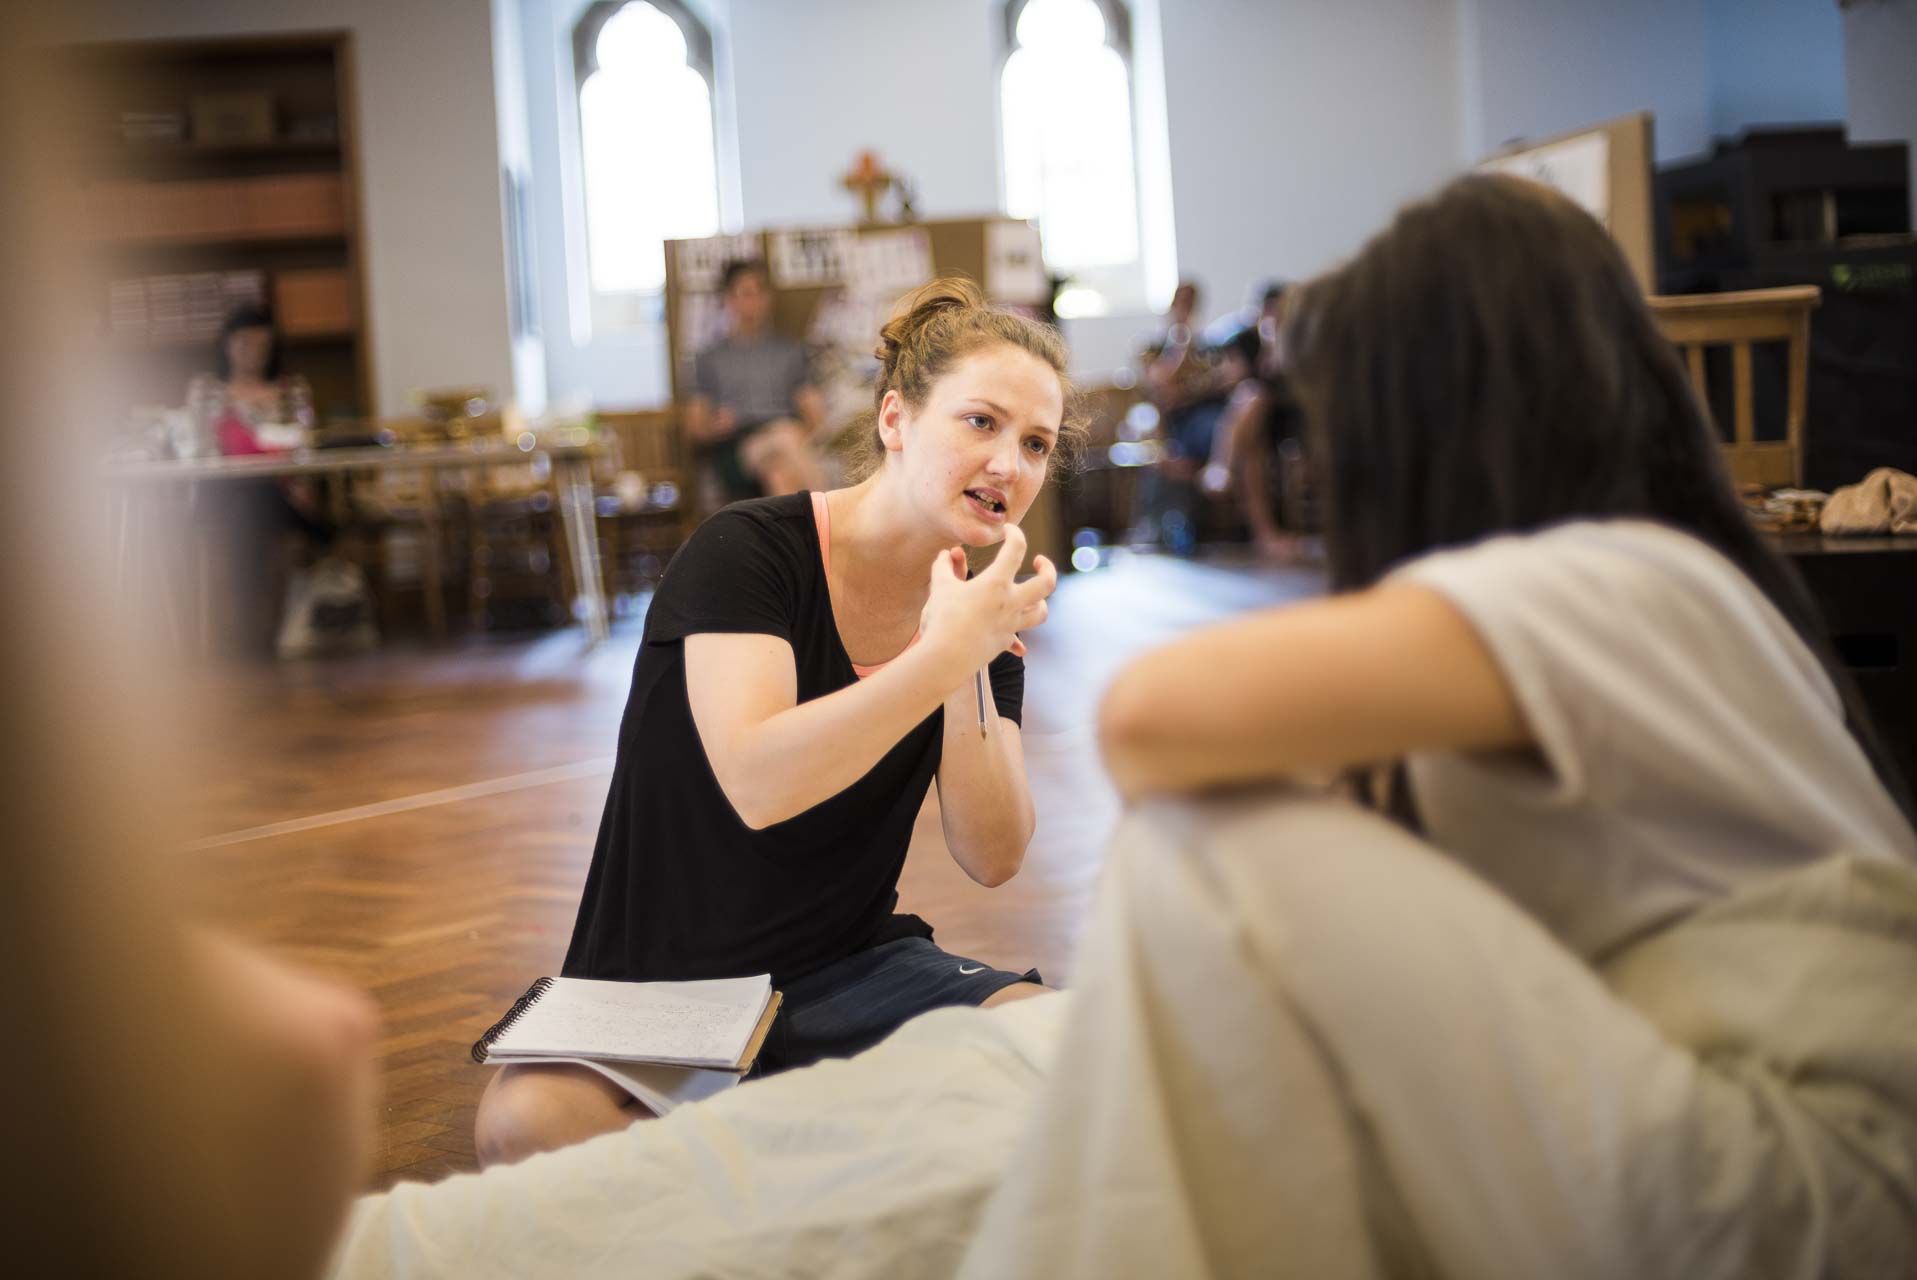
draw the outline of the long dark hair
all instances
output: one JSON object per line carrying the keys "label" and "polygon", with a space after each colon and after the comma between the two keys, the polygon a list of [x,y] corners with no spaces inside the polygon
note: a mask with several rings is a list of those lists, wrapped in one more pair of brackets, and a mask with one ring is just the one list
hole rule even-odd
{"label": "long dark hair", "polygon": [[272,342],[262,378],[268,382],[277,381],[282,373],[280,340],[272,313],[264,307],[256,304],[244,303],[233,308],[225,318],[216,342],[214,355],[216,375],[222,383],[230,381],[232,374],[231,362],[228,353],[228,340],[235,332],[253,328],[265,328],[272,332]]}
{"label": "long dark hair", "polygon": [[1308,418],[1313,463],[1323,498],[1327,549],[1334,589],[1364,588],[1410,557],[1499,533],[1532,531],[1574,518],[1638,517],[1683,530],[1718,550],[1755,584],[1818,657],[1844,699],[1849,727],[1907,818],[1913,807],[1830,647],[1821,618],[1795,574],[1758,537],[1736,498],[1715,432],[1613,240],[1595,220],[1567,199],[1535,183],[1511,177],[1472,174],[1407,208],[1350,263],[1288,295],[1282,341],[1288,370]]}

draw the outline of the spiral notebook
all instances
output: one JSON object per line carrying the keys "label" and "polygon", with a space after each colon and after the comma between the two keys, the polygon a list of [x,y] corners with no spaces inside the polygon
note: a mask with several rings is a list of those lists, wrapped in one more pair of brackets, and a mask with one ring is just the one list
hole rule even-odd
{"label": "spiral notebook", "polygon": [[473,1061],[487,1065],[570,1062],[588,1067],[611,1079],[658,1113],[728,1088],[750,1070],[777,1014],[781,995],[772,990],[770,976],[678,982],[629,982],[543,977],[472,1047]]}

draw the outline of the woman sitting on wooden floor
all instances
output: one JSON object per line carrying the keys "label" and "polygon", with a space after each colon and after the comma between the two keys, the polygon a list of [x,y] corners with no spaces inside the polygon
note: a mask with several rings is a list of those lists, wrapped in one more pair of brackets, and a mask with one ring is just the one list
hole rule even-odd
{"label": "woman sitting on wooden floor", "polygon": [[[1019,726],[1023,694],[1022,631],[1043,624],[1056,570],[1040,555],[1031,579],[1013,581],[1027,546],[1018,525],[1079,428],[1066,418],[1065,353],[1054,330],[988,304],[973,282],[947,278],[909,294],[880,335],[869,476],[850,488],[736,502],[707,520],[675,556],[649,608],[605,811],[563,974],[605,980],[682,980],[770,973],[785,1002],[758,1065],[776,1071],[861,1052],[926,1010],[955,1005],[995,1005],[1043,993],[1036,970],[1005,972],[940,949],[926,920],[896,912],[898,883],[916,817],[935,784],[946,841],[956,862],[978,883],[997,886],[1018,872],[1034,823]],[[505,1163],[622,1127],[649,1113],[621,1087],[583,1066],[508,1065],[495,1076],[478,1110],[475,1141],[484,1164]],[[993,565],[969,579],[961,546],[1003,545]]]}

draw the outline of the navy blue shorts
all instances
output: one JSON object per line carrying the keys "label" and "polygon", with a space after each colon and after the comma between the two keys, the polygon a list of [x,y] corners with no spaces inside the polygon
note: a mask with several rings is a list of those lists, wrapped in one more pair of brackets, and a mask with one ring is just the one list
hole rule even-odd
{"label": "navy blue shorts", "polygon": [[906,936],[856,953],[783,986],[784,1002],[752,1074],[761,1075],[804,1066],[824,1058],[848,1057],[871,1047],[916,1015],[942,1006],[978,1005],[996,992],[1019,982],[1042,982],[1036,968],[1019,975],[942,951],[931,939]]}

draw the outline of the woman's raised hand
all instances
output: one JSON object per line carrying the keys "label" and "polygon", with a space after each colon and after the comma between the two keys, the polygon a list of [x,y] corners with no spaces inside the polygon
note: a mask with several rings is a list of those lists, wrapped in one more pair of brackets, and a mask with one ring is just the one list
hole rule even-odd
{"label": "woman's raised hand", "polygon": [[931,567],[930,593],[920,622],[924,641],[950,652],[959,670],[967,672],[986,665],[1002,651],[1024,652],[1016,632],[1040,625],[1048,614],[1047,598],[1056,586],[1056,567],[1043,555],[1034,560],[1035,575],[1022,582],[1014,580],[1017,568],[1024,560],[1027,542],[1021,529],[1008,525],[1002,547],[991,565],[970,580],[964,578],[966,563],[962,548],[953,548],[939,553]]}

